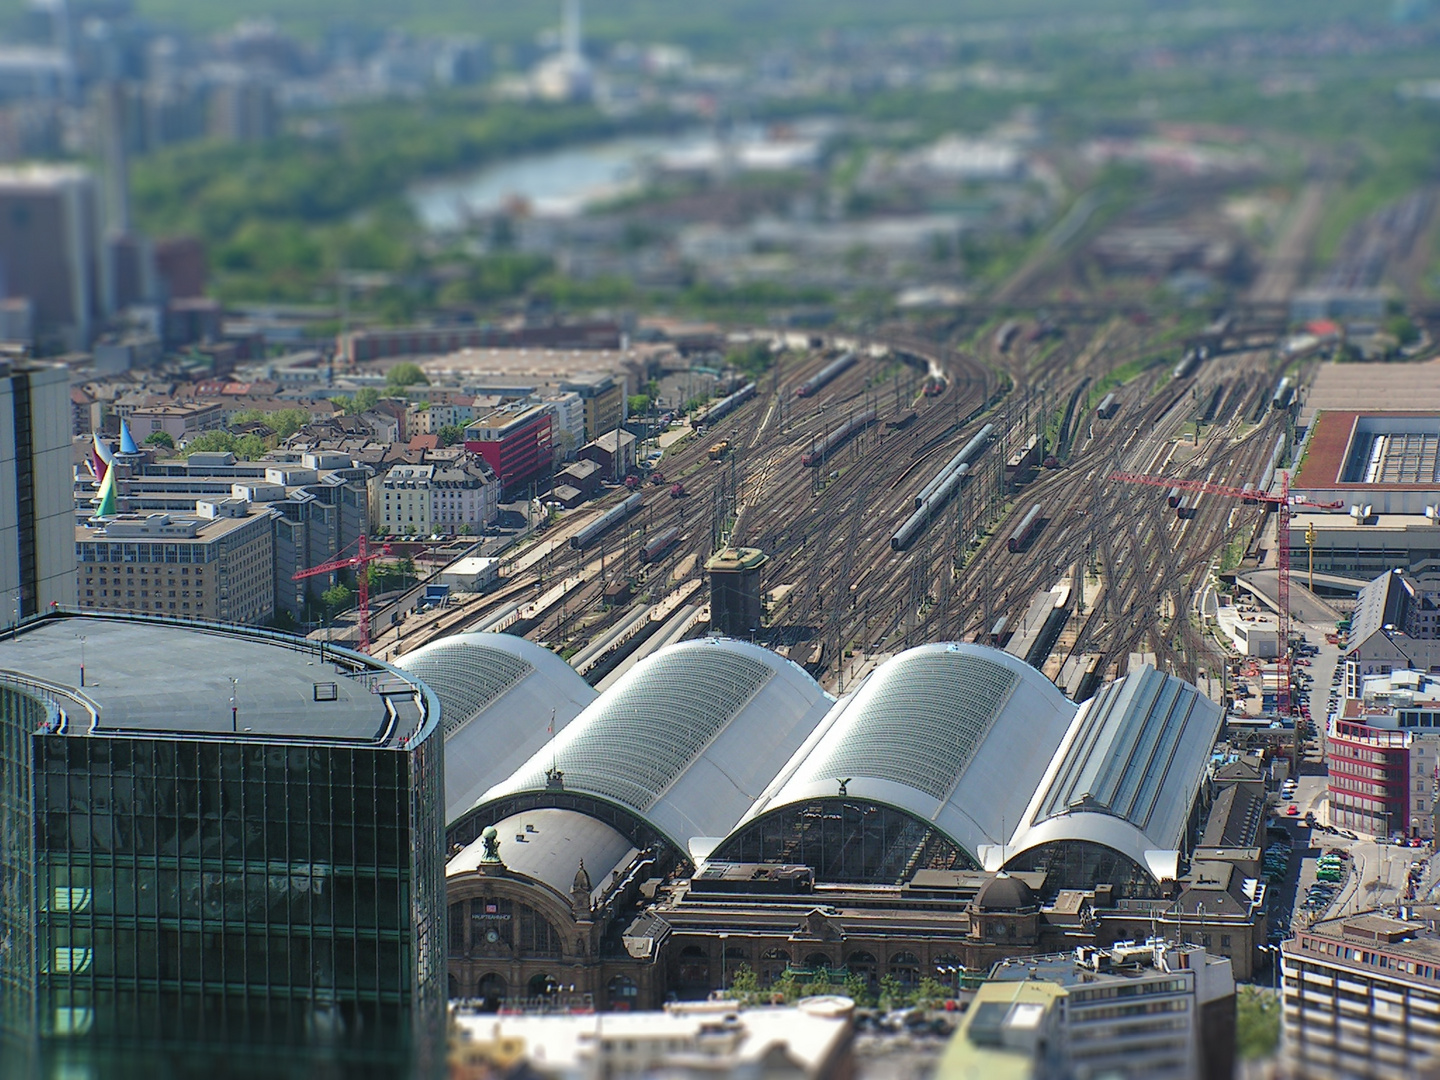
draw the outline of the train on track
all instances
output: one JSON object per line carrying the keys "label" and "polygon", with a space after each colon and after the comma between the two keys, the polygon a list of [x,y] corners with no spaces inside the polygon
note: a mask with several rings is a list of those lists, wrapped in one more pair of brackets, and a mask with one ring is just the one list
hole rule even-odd
{"label": "train on track", "polygon": [[718,400],[705,409],[696,420],[697,426],[712,424],[731,412],[740,405],[751,399],[756,394],[756,385],[753,381],[746,384],[731,394]]}
{"label": "train on track", "polygon": [[1099,419],[1106,420],[1112,419],[1118,410],[1119,404],[1117,396],[1112,392],[1105,396],[1097,407],[1096,412]]}
{"label": "train on track", "polygon": [[801,456],[801,466],[806,467],[818,467],[837,448],[860,431],[875,421],[877,414],[876,409],[870,409],[853,416],[838,428],[831,432]]}
{"label": "train on track", "polygon": [[607,531],[640,509],[643,504],[643,494],[637,493],[631,495],[572,536],[569,541],[570,547],[575,550],[582,550],[598,539]]}
{"label": "train on track", "polygon": [[795,390],[796,397],[809,398],[857,362],[859,356],[853,351],[847,351],[815,375],[801,383]]}
{"label": "train on track", "polygon": [[665,529],[650,539],[644,546],[642,552],[643,560],[647,562],[654,562],[679,540],[680,530],[676,525]]}
{"label": "train on track", "polygon": [[1293,380],[1288,375],[1281,379],[1273,396],[1271,406],[1273,410],[1278,411],[1288,408],[1291,402],[1294,392]]}
{"label": "train on track", "polygon": [[1041,521],[1042,508],[1041,504],[1035,504],[1027,513],[1020,523],[1007,539],[1006,544],[1009,551],[1013,553],[1022,551],[1033,537]]}
{"label": "train on track", "polygon": [[717,461],[723,458],[731,450],[731,444],[729,440],[723,439],[711,445],[709,449],[708,454],[709,460],[713,461]]}

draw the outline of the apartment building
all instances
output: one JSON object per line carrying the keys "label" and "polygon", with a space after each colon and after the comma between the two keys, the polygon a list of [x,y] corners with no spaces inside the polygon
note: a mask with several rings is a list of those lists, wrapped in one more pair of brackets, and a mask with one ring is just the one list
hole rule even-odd
{"label": "apartment building", "polygon": [[80,608],[85,610],[139,612],[179,618],[252,625],[268,621],[275,612],[274,533],[271,510],[234,498],[197,502],[194,513],[181,516],[163,513],[121,515],[94,525],[75,526]]}
{"label": "apartment building", "polygon": [[458,533],[464,526],[476,531],[494,519],[498,512],[499,484],[492,470],[480,459],[449,464],[395,465],[379,481],[372,503],[375,509],[374,531],[401,535],[426,534],[434,532]]}
{"label": "apartment building", "polygon": [[162,432],[168,434],[177,445],[207,431],[222,428],[225,418],[225,406],[219,402],[193,402],[185,403],[152,405],[135,408],[129,412],[129,423],[137,442],[143,442],[151,433]]}
{"label": "apartment building", "polygon": [[496,475],[504,492],[515,493],[534,480],[547,477],[553,469],[552,432],[554,413],[549,404],[518,404],[497,411],[465,427],[465,450],[481,457]]}
{"label": "apartment building", "polygon": [[1373,911],[1317,922],[1282,945],[1283,983],[1282,1056],[1292,1075],[1321,1080],[1364,1077],[1368,1080],[1404,1080],[1440,1074],[1440,935],[1436,934],[1434,920],[1407,917],[1403,910],[1399,917]]}

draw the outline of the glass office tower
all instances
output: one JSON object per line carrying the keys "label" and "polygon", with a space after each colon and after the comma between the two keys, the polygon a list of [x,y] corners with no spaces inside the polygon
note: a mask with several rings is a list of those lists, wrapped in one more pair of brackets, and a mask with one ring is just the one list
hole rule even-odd
{"label": "glass office tower", "polygon": [[440,1066],[444,1019],[443,763],[439,705],[425,686],[366,657],[262,632],[178,625],[138,618],[59,616],[34,621],[0,646],[0,867],[4,904],[0,919],[0,1020],[9,1038],[9,1065],[38,1077],[185,1076],[406,1077],[427,1075]]}

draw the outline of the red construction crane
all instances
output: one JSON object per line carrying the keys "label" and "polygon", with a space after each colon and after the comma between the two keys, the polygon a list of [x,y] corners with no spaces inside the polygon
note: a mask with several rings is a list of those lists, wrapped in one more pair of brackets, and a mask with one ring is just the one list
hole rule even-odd
{"label": "red construction crane", "polygon": [[1251,488],[1240,488],[1206,481],[1174,479],[1146,474],[1115,472],[1110,475],[1109,480],[1185,491],[1247,499],[1275,505],[1277,514],[1278,622],[1279,647],[1277,661],[1278,668],[1277,709],[1282,717],[1290,717],[1290,658],[1289,637],[1290,615],[1290,546],[1289,542],[1292,499],[1290,495],[1288,474],[1281,472],[1281,492],[1277,495]]}
{"label": "red construction crane", "polygon": [[391,552],[388,545],[373,553],[369,552],[366,535],[362,534],[358,539],[358,550],[356,555],[333,560],[295,573],[292,579],[296,581],[345,569],[356,569],[358,604],[357,608],[359,637],[358,650],[363,653],[368,653],[371,646],[368,574],[366,570],[368,564]]}

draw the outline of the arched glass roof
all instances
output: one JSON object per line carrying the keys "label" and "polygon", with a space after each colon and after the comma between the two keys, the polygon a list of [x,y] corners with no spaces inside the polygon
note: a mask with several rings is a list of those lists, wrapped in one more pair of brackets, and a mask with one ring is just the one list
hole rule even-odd
{"label": "arched glass roof", "polygon": [[555,732],[562,731],[597,695],[559,656],[525,639],[505,634],[460,634],[437,640],[394,660],[394,666],[420,679],[441,701],[445,740],[446,822],[450,822],[471,807],[482,793],[506,777],[548,741],[552,714]]}
{"label": "arched glass roof", "polygon": [[523,792],[545,791],[552,765],[563,774],[563,791],[584,793],[634,811],[684,852],[692,839],[721,837],[728,833],[785,762],[819,724],[833,700],[801,669],[768,650],[739,641],[714,638],[672,645],[643,660],[506,780],[484,794],[486,804]]}
{"label": "arched glass roof", "polygon": [[747,816],[745,822],[818,797],[846,794],[900,809],[933,826],[981,864],[996,870],[1003,860],[1002,844],[1006,833],[1018,822],[1077,709],[1037,671],[1011,655],[986,647],[962,643],[927,645],[902,653],[879,667],[852,696],[836,707],[810,742],[791,760]]}
{"label": "arched glass roof", "polygon": [[1147,666],[1107,686],[1083,705],[1012,839],[1010,854],[1017,855],[1041,844],[1074,839],[1103,844],[1130,857],[1159,880],[1175,880],[1192,809],[1223,719],[1222,709],[1191,684]]}

